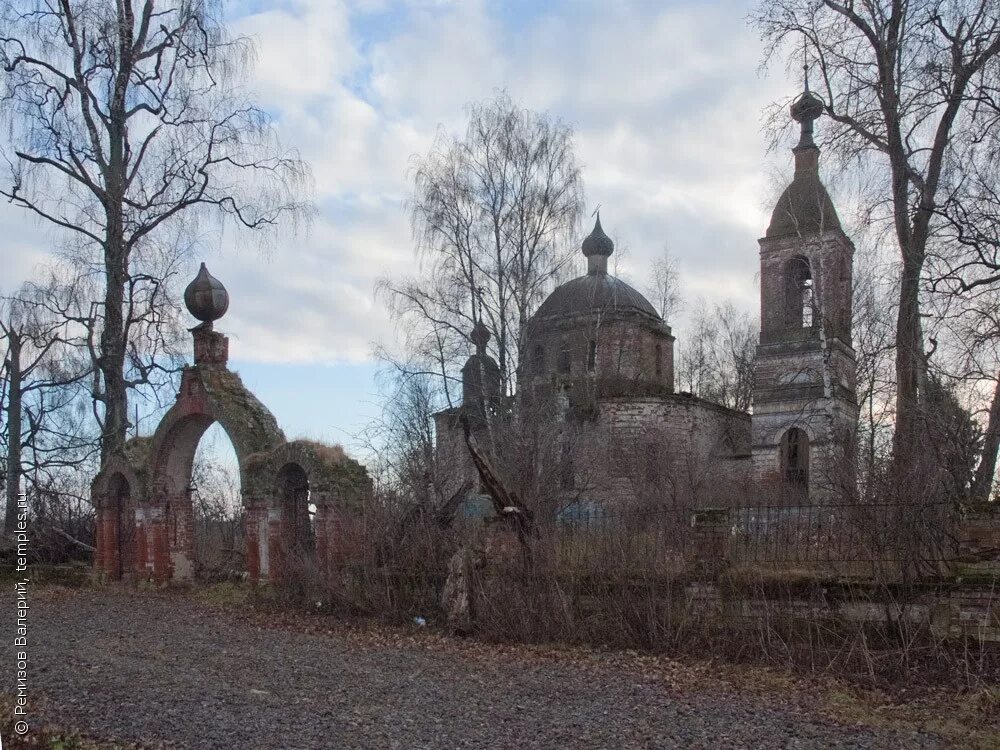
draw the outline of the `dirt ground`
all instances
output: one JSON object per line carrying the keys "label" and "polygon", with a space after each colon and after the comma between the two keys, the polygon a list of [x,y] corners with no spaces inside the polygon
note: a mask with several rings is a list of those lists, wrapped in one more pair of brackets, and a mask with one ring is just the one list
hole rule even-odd
{"label": "dirt ground", "polygon": [[[962,737],[962,729],[926,716],[865,706],[847,691],[815,689],[808,681],[744,674],[711,664],[695,665],[629,653],[489,645],[451,639],[422,630],[344,627],[320,618],[299,619],[245,612],[199,601],[197,596],[107,589],[41,589],[31,597],[28,684],[30,734],[42,747],[41,728],[64,736],[62,748],[124,745],[205,748],[603,748],[917,748],[989,746],[994,735],[975,733]],[[5,674],[13,675],[15,654],[11,636],[2,638],[0,649]],[[6,631],[12,633],[13,598],[8,591],[0,598]],[[10,676],[2,687],[8,714],[14,679]],[[4,747],[11,746],[10,720],[4,722]]]}

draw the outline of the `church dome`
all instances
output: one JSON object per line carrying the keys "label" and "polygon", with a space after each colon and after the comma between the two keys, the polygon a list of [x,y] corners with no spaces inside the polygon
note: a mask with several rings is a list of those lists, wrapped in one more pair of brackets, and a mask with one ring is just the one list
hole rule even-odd
{"label": "church dome", "polygon": [[673,338],[669,327],[646,298],[629,284],[607,273],[607,260],[615,244],[602,230],[598,216],[593,232],[583,241],[581,250],[588,260],[588,272],[557,287],[542,303],[529,321],[523,362],[518,369],[519,383],[541,388],[544,393],[554,385],[572,390],[574,382],[582,386],[575,393],[580,413],[593,414],[590,396],[605,395],[653,396],[673,391]]}
{"label": "church dome", "polygon": [[813,139],[814,123],[823,113],[825,105],[823,101],[808,89],[808,71],[806,71],[805,90],[790,106],[790,116],[801,125],[800,140],[793,150],[795,158],[795,173],[792,181],[784,191],[776,204],[765,237],[799,236],[841,229],[839,218],[829,194],[819,177],[818,163],[819,151]]}
{"label": "church dome", "polygon": [[190,313],[204,324],[211,328],[212,322],[222,317],[228,309],[229,301],[229,295],[223,284],[209,273],[206,264],[202,262],[197,275],[187,287],[184,292],[184,302]]}
{"label": "church dome", "polygon": [[585,256],[589,258],[592,256],[597,255],[608,257],[613,253],[614,248],[614,244],[610,237],[608,237],[601,226],[599,213],[597,214],[595,225],[591,233],[584,240],[582,244],[582,251]]}
{"label": "church dome", "polygon": [[793,180],[784,191],[776,204],[766,233],[767,237],[810,234],[842,228],[830,195],[821,181],[817,169],[797,170]]}
{"label": "church dome", "polygon": [[590,274],[573,279],[559,286],[550,294],[537,310],[535,317],[540,318],[612,311],[641,313],[659,320],[660,317],[649,301],[640,293],[622,280],[606,274]]}
{"label": "church dome", "polygon": [[548,296],[535,313],[535,319],[613,311],[621,313],[639,313],[660,320],[660,316],[642,294],[623,281],[607,273],[607,259],[614,251],[614,242],[604,233],[598,213],[593,230],[583,242],[581,249],[588,262],[588,274],[574,279],[559,286]]}

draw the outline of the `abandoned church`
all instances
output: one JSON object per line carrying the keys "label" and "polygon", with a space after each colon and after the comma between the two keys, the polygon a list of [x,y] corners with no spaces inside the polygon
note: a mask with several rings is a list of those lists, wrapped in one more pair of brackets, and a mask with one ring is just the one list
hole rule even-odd
{"label": "abandoned church", "polygon": [[[826,498],[853,485],[850,439],[856,415],[854,353],[851,346],[852,247],[819,175],[819,151],[811,134],[823,105],[807,90],[792,104],[791,115],[801,126],[793,179],[778,201],[760,246],[761,327],[755,367],[752,416],[674,390],[674,335],[643,294],[607,272],[614,245],[598,221],[582,244],[588,272],[554,289],[529,320],[514,400],[501,394],[499,370],[488,350],[489,333],[480,325],[469,336],[476,349],[463,369],[463,404],[435,414],[438,464],[448,467],[450,489],[479,486],[480,476],[470,454],[469,439],[488,444],[494,415],[518,413],[547,416],[538,423],[551,429],[555,449],[544,468],[564,499],[556,517],[588,516],[605,508],[637,504],[700,507],[724,505],[765,485],[789,493],[794,503]],[[96,568],[109,578],[135,576],[162,581],[192,578],[196,572],[191,466],[200,437],[211,424],[220,423],[232,441],[240,465],[246,569],[251,580],[278,579],[289,551],[307,546],[322,571],[350,557],[352,512],[371,492],[366,470],[336,447],[285,438],[274,417],[228,366],[228,339],[212,327],[228,308],[228,292],[203,266],[184,294],[188,311],[202,323],[192,329],[194,362],[183,370],[177,399],[151,437],[131,440],[125,453],[107,461],[91,486],[97,517]],[[481,493],[471,490],[464,505],[471,514]]]}
{"label": "abandoned church", "polygon": [[[674,390],[674,339],[671,329],[642,294],[607,271],[614,246],[598,220],[580,248],[587,260],[587,273],[556,288],[539,307],[528,324],[517,389],[520,413],[545,414],[550,404],[560,445],[557,476],[564,498],[559,511],[564,517],[583,517],[625,505],[724,506],[762,486],[788,496],[789,501],[827,499],[852,487],[851,437],[856,417],[855,360],[851,342],[852,259],[854,250],[819,175],[819,150],[813,139],[813,125],[823,105],[808,89],[791,106],[791,115],[801,126],[801,137],[794,149],[795,175],[776,204],[760,247],[760,338],[754,367],[752,416]],[[488,335],[484,329],[472,332],[476,350],[463,369],[463,404],[436,415],[440,463],[463,467],[453,481],[476,479],[462,429],[463,417],[470,419],[479,442],[489,442],[488,421],[475,416],[491,411],[500,399],[498,366],[487,353]]]}

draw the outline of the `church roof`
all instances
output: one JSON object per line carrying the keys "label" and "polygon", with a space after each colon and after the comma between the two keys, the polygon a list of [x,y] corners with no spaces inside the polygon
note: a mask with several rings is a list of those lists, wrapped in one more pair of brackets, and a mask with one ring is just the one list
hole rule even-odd
{"label": "church roof", "polygon": [[766,237],[778,237],[788,235],[814,234],[818,232],[841,228],[838,215],[828,192],[819,177],[818,170],[797,170],[793,180],[781,195],[772,213],[771,220],[766,233]]}
{"label": "church roof", "polygon": [[541,305],[535,314],[536,318],[568,315],[612,310],[618,312],[636,312],[660,319],[655,309],[643,295],[622,280],[607,274],[590,274],[570,280],[556,288]]}
{"label": "church roof", "polygon": [[799,236],[831,230],[841,230],[839,218],[829,194],[819,178],[818,162],[819,150],[813,139],[814,123],[824,112],[824,102],[809,90],[807,68],[805,78],[805,91],[790,105],[791,118],[801,124],[800,141],[793,150],[795,157],[795,171],[793,180],[780,197],[773,211],[766,237]]}
{"label": "church roof", "polygon": [[588,260],[588,273],[565,283],[556,288],[539,307],[534,317],[539,318],[612,311],[620,313],[637,312],[661,320],[655,309],[643,295],[623,281],[607,273],[607,258],[613,253],[614,243],[602,230],[599,213],[593,230],[582,243],[582,251]]}

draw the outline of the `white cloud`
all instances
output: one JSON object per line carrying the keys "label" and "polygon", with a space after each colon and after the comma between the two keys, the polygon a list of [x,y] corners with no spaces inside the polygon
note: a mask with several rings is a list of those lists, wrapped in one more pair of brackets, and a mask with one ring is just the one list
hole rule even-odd
{"label": "white cloud", "polygon": [[[510,10],[482,2],[393,2],[389,0],[288,0],[260,11],[237,5],[236,30],[258,40],[259,62],[251,82],[263,106],[274,113],[282,143],[298,149],[313,168],[320,216],[308,234],[283,238],[268,259],[230,246],[230,237],[208,260],[213,272],[227,284],[234,303],[220,327],[232,335],[234,356],[246,360],[309,362],[361,361],[370,356],[371,341],[392,339],[392,321],[373,296],[374,283],[382,275],[414,264],[405,205],[411,156],[427,152],[439,124],[460,131],[466,105],[504,87],[523,105],[557,115],[574,125],[589,201],[602,203],[606,226],[628,244],[630,253],[620,266],[640,289],[650,262],[667,243],[679,259],[687,295],[736,299],[752,310],[756,303],[757,239],[766,227],[770,170],[791,161],[786,153],[767,159],[759,121],[761,106],[792,91],[782,76],[762,80],[756,73],[760,47],[744,20],[748,6],[738,2],[673,4],[563,3],[540,10],[526,6],[522,17],[503,16]],[[3,207],[0,222],[8,241],[4,255],[17,255],[9,274],[26,277],[45,244],[22,218]]]}
{"label": "white cloud", "polygon": [[288,7],[271,9],[243,16],[234,23],[234,32],[253,38],[256,44],[259,61],[254,71],[255,88],[267,106],[275,104],[294,109],[312,97],[324,94],[350,75],[360,60],[351,32],[348,10],[343,3],[320,0],[298,0]]}

